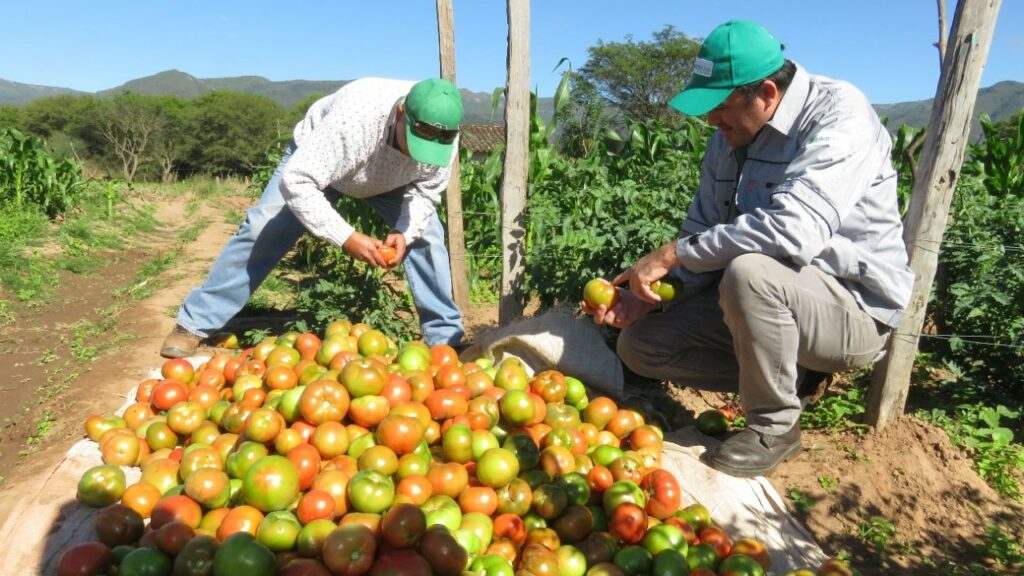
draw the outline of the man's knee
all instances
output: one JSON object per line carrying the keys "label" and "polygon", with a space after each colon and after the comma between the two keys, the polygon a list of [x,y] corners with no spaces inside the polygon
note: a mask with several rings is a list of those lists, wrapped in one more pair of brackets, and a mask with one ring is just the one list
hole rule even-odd
{"label": "man's knee", "polygon": [[720,301],[723,310],[728,314],[730,310],[734,310],[747,296],[754,294],[765,294],[772,282],[771,265],[776,262],[773,258],[760,254],[751,253],[742,255],[732,260],[729,265],[725,268],[719,289]]}

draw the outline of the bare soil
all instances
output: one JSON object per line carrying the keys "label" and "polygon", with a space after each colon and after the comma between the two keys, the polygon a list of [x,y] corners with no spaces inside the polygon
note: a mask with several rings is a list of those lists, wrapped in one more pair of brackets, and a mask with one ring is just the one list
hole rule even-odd
{"label": "bare soil", "polygon": [[[201,203],[197,213],[186,212],[191,198],[142,195],[138,201],[159,203],[158,221],[173,223],[203,221],[208,224],[194,242],[177,241],[178,228],[170,226],[122,251],[106,255],[109,264],[85,276],[65,274],[49,300],[29,308],[18,308],[0,335],[0,366],[7,366],[0,384],[0,523],[36,482],[59,462],[66,450],[84,435],[83,423],[89,415],[111,413],[123,404],[127,392],[163,361],[157,352],[164,335],[173,327],[175,310],[188,291],[202,281],[207,269],[237,225],[225,218],[229,210],[239,213],[251,200],[240,197]],[[1024,529],[1024,506],[1000,496],[976,474],[969,459],[951,444],[944,431],[906,416],[879,433],[804,431],[804,451],[778,468],[769,479],[829,555],[846,554],[860,574],[935,574],[944,559],[962,566],[978,559],[986,526],[995,525],[1018,541]],[[149,298],[125,304],[124,289],[138,284],[137,275],[145,263],[170,250],[178,254],[176,265],[152,281],[158,288]],[[665,398],[679,406],[679,424],[689,423],[700,411],[721,406],[723,398],[663,384]],[[863,538],[873,518],[885,519],[896,527],[882,551],[872,546]],[[483,306],[467,311],[468,333],[498,324],[496,306]],[[284,317],[237,318],[229,328],[240,333],[252,326],[279,328]],[[85,345],[98,347],[99,355],[85,363],[75,360],[75,352]],[[83,321],[101,327],[101,334],[75,340]],[[0,298],[13,301],[11,295],[0,293]]]}

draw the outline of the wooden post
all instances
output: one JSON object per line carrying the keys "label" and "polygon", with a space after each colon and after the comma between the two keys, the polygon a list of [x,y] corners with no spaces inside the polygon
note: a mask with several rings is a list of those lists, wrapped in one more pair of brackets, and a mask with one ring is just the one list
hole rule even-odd
{"label": "wooden post", "polygon": [[894,330],[886,357],[875,366],[868,399],[866,419],[878,432],[903,412],[920,334],[935,273],[942,238],[968,141],[976,98],[999,10],[1001,0],[959,0],[954,18],[952,40],[948,46],[927,132],[926,141],[907,213],[904,235],[916,280],[908,309],[900,325]]}
{"label": "wooden post", "polygon": [[523,310],[518,297],[522,284],[524,270],[525,244],[525,231],[524,220],[529,162],[528,154],[530,93],[529,84],[529,0],[507,0],[507,13],[509,30],[507,59],[508,73],[505,93],[506,149],[501,187],[502,280],[499,302],[499,324],[504,325],[522,316]]}
{"label": "wooden post", "polygon": [[[452,279],[453,298],[457,306],[465,313],[470,308],[466,262],[459,159],[456,157],[451,167],[451,176],[446,192],[448,248]],[[456,73],[452,0],[436,0],[437,11],[440,65],[442,77],[456,83]]]}

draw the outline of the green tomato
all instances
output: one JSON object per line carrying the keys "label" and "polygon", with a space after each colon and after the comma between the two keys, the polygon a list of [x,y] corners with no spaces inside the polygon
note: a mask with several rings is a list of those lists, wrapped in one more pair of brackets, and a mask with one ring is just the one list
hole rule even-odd
{"label": "green tomato", "polygon": [[237,574],[247,576],[273,576],[277,570],[276,557],[271,550],[256,540],[253,535],[242,530],[231,535],[223,541],[215,554],[213,568],[214,574]]}
{"label": "green tomato", "polygon": [[357,512],[374,513],[381,513],[391,506],[394,500],[395,492],[395,486],[390,477],[376,470],[367,469],[357,472],[348,483],[347,491],[353,507]]}
{"label": "green tomato", "polygon": [[476,467],[476,474],[482,485],[497,489],[506,485],[518,476],[520,469],[520,463],[513,452],[504,448],[495,447],[488,450],[480,457]]}
{"label": "green tomato", "polygon": [[559,572],[560,576],[584,576],[587,568],[586,557],[581,550],[571,545],[562,545],[556,551],[558,558]]}
{"label": "green tomato", "polygon": [[460,527],[462,520],[462,513],[458,503],[450,497],[442,494],[435,494],[427,499],[421,506],[426,518],[426,523],[427,527],[437,524],[443,525],[451,531],[455,531]]}
{"label": "green tomato", "polygon": [[655,556],[651,576],[686,576],[690,570],[690,566],[688,561],[685,556],[676,550],[672,549],[668,549],[661,552]]}
{"label": "green tomato", "polygon": [[609,518],[613,516],[614,510],[624,503],[630,502],[636,504],[642,508],[645,506],[645,497],[642,488],[634,482],[630,480],[620,480],[613,483],[610,487],[606,489],[602,497],[602,503],[606,514]]}
{"label": "green tomato", "polygon": [[619,567],[629,576],[638,576],[642,574],[648,574],[652,568],[654,559],[650,552],[640,546],[632,545],[627,545],[619,550],[615,555],[613,561]]}
{"label": "green tomato", "polygon": [[277,511],[268,513],[257,529],[256,537],[258,541],[266,546],[275,553],[292,550],[295,546],[302,526],[294,514],[287,511]]}
{"label": "green tomato", "polygon": [[271,512],[285,509],[297,499],[300,489],[298,470],[293,462],[284,456],[276,455],[270,455],[259,459],[247,468],[242,485],[242,492],[245,501],[263,512]]}
{"label": "green tomato", "polygon": [[511,564],[503,557],[497,554],[489,554],[476,559],[472,562],[470,567],[470,571],[477,575],[488,576],[514,576],[515,572]]}
{"label": "green tomato", "polygon": [[567,388],[566,395],[564,399],[565,403],[574,406],[587,398],[585,385],[578,379],[571,376],[565,376],[565,379]]}
{"label": "green tomato", "polygon": [[120,499],[126,488],[126,477],[124,471],[116,464],[104,464],[91,467],[81,477],[77,486],[77,499],[84,504],[91,507],[102,508],[115,503]]}
{"label": "green tomato", "polygon": [[656,556],[661,552],[665,550],[672,549],[682,554],[687,553],[688,545],[682,530],[676,526],[668,524],[659,524],[649,528],[640,544],[651,553]]}
{"label": "green tomato", "polygon": [[140,547],[128,553],[121,561],[118,573],[123,576],[166,576],[171,573],[173,566],[171,558],[163,552],[156,548],[150,548]]}

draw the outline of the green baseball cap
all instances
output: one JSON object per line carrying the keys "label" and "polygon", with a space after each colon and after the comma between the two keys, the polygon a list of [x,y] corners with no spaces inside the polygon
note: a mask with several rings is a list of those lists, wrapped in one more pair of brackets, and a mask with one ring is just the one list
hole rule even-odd
{"label": "green baseball cap", "polygon": [[461,94],[454,84],[447,80],[439,78],[430,78],[416,83],[405,98],[404,107],[407,141],[410,156],[418,162],[440,166],[449,166],[453,144],[463,117],[463,106]]}
{"label": "green baseball cap", "polygon": [[765,29],[755,22],[744,20],[731,20],[715,28],[703,43],[694,64],[692,77],[686,87],[669,102],[670,106],[688,115],[695,116],[703,115],[720,105],[737,87],[763,79],[778,71],[784,64],[783,45]]}

